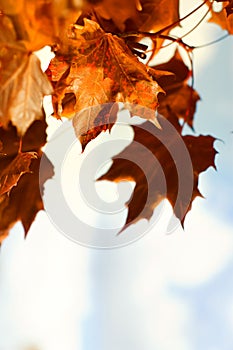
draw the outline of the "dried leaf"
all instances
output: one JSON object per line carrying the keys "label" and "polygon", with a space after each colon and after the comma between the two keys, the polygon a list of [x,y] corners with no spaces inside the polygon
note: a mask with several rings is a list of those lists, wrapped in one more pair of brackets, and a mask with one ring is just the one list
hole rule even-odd
{"label": "dried leaf", "polygon": [[[40,169],[40,160],[42,156],[41,147],[46,143],[46,131],[47,125],[44,119],[42,120],[36,120],[29,128],[22,139],[22,153],[18,154],[20,140],[15,127],[9,125],[8,129],[0,128],[0,139],[2,143],[2,154],[0,157],[0,177],[1,181],[8,176],[6,183],[10,185],[16,180],[17,186],[12,187],[9,194],[5,193],[0,196],[0,241],[7,236],[9,229],[13,226],[16,221],[20,220],[24,227],[26,234],[38,211],[44,208],[41,195],[45,181],[53,176],[53,167],[48,159],[46,167],[45,160],[43,169]],[[19,177],[17,179],[17,172],[17,168]],[[27,172],[23,174],[20,171]],[[37,159],[34,154],[38,155]]]}
{"label": "dried leaf", "polygon": [[[104,0],[100,1],[88,1],[92,4],[94,11],[101,26],[105,31],[114,32],[147,31],[147,32],[152,31],[154,32],[160,30],[173,23],[178,22],[179,18],[179,1],[177,0],[169,1],[171,0],[130,0],[126,1],[122,0],[114,1],[116,0]],[[83,14],[80,18],[85,18],[94,19],[92,15],[93,12],[89,5],[88,9],[83,9]],[[167,34],[170,30],[166,30],[163,34]]]}
{"label": "dried leaf", "polygon": [[76,114],[72,121],[75,132],[77,137],[80,140],[82,147],[83,152],[88,143],[93,139],[97,137],[102,131],[110,130],[116,121],[117,117],[118,110],[119,108],[117,103],[110,103],[99,106],[99,105],[94,108],[81,110],[80,112]]}
{"label": "dried leaf", "polygon": [[[16,187],[12,188],[10,195],[5,194],[1,197],[0,206],[0,241],[2,234],[5,239],[6,234],[16,221],[20,220],[22,222],[26,235],[37,213],[37,212],[43,209],[43,203],[41,197],[41,190],[43,190],[43,183],[39,183],[39,179],[42,174],[39,174],[40,170],[40,157],[33,160],[30,169],[30,173],[25,174],[20,178]],[[48,161],[47,171],[44,175],[44,182],[48,179],[52,177],[53,173],[52,166],[50,162]]]}
{"label": "dried leaf", "polygon": [[154,67],[155,70],[164,71],[170,71],[173,75],[166,74],[157,79],[159,83],[166,93],[166,95],[160,95],[158,112],[164,116],[164,117],[169,118],[170,113],[175,114],[178,119],[180,118],[184,120],[192,129],[193,127],[193,119],[196,109],[196,104],[200,98],[198,94],[192,87],[188,85],[188,81],[191,73],[188,67],[184,63],[180,55],[178,50],[176,50],[174,55],[168,62],[158,65]]}
{"label": "dried leaf", "polygon": [[0,196],[4,194],[5,193],[9,193],[12,188],[12,187],[16,186],[21,176],[25,173],[30,172],[29,168],[32,160],[33,159],[37,158],[37,154],[34,152],[28,152],[22,153],[20,152],[6,168],[1,172],[0,177]]}
{"label": "dried leaf", "polygon": [[[162,91],[157,82],[152,79],[148,68],[137,60],[123,40],[116,36],[104,32],[96,22],[85,19],[85,26],[74,26],[71,34],[72,38],[68,47],[65,47],[66,52],[61,51],[61,55],[52,60],[48,72],[48,74],[53,83],[55,91],[53,97],[54,110],[57,117],[65,116],[71,117],[82,109],[110,102],[122,102],[140,105],[155,111],[158,105],[157,94]],[[82,119],[80,124],[76,120],[76,132],[80,134],[79,128],[88,130],[90,125],[94,125],[94,121],[90,121],[88,116],[85,127]],[[148,119],[155,119],[155,114],[153,111]]]}
{"label": "dried leaf", "polygon": [[[11,63],[11,70],[8,69],[6,74],[2,76],[0,91],[0,120],[3,126],[6,127],[10,121],[16,126],[19,134],[23,135],[34,120],[39,119],[43,117],[42,102],[43,97],[52,93],[52,88],[45,74],[42,72],[39,59],[33,54],[27,57],[23,56],[23,60],[21,62],[21,53],[19,55],[13,58],[13,63]],[[4,68],[6,66],[8,59],[12,57],[13,53],[9,49],[9,54],[5,55],[1,61]]]}
{"label": "dried leaf", "polygon": [[[134,126],[134,142],[119,154],[113,158],[113,163],[110,169],[98,180],[107,180],[116,182],[129,180],[137,182],[131,198],[127,204],[129,210],[127,219],[123,229],[143,218],[150,219],[154,209],[163,199],[167,198],[173,207],[174,214],[183,222],[187,213],[191,208],[192,202],[196,196],[200,195],[198,188],[198,178],[199,174],[211,166],[215,167],[214,160],[216,152],[213,147],[215,139],[210,136],[182,136],[173,132],[167,126],[163,118],[159,118],[161,129],[156,128],[152,123],[146,122],[140,126]],[[182,146],[181,140],[183,140],[192,161],[192,167],[188,167],[180,149]],[[187,173],[181,184],[180,179],[179,171]],[[177,130],[179,123],[175,116],[170,122],[174,123]],[[172,157],[171,150],[176,153],[177,158]],[[192,188],[186,188],[189,184],[189,180]],[[180,162],[180,170],[176,166]]]}
{"label": "dried leaf", "polygon": [[135,21],[138,14],[136,13],[141,10],[141,5],[139,0],[127,0],[129,1],[121,0],[116,1],[114,0],[104,0],[102,1],[97,3],[94,7],[95,11],[103,18],[108,20],[112,20],[116,26],[120,31],[124,31],[125,29],[125,23],[129,18]]}
{"label": "dried leaf", "polygon": [[[167,26],[171,25],[171,24],[179,21],[179,0],[173,0],[172,2],[169,0],[141,0],[142,10],[138,15],[141,19],[142,23],[139,29],[142,31],[151,31],[156,32]],[[162,33],[166,34],[170,31],[167,30]]]}

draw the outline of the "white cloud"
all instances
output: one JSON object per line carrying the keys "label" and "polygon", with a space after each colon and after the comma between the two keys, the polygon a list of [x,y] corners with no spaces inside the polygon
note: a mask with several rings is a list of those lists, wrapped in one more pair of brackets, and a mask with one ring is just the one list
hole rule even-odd
{"label": "white cloud", "polygon": [[[231,227],[225,226],[204,209],[200,201],[194,205],[192,212],[187,220],[185,232],[180,229],[170,235],[165,235],[167,219],[170,213],[168,209],[163,215],[158,225],[141,239],[131,245],[118,250],[108,251],[97,251],[92,259],[93,273],[92,278],[93,300],[94,318],[98,326],[99,340],[93,345],[104,350],[110,349],[137,350],[143,348],[150,350],[157,348],[161,350],[194,350],[190,335],[195,324],[195,311],[187,300],[182,300],[173,290],[173,286],[177,290],[192,288],[200,289],[212,279],[218,276],[230,262],[233,250],[233,240]],[[223,307],[220,303],[218,307]]]}
{"label": "white cloud", "polygon": [[233,251],[233,244],[232,229],[206,211],[204,205],[202,205],[201,200],[197,200],[193,205],[193,209],[189,215],[185,228],[185,233],[181,230],[165,238],[163,243],[164,261],[166,265],[168,276],[176,282],[183,285],[195,285],[204,283],[215,276],[228,263]]}
{"label": "white cloud", "polygon": [[0,328],[3,334],[0,338],[0,349],[18,350],[34,343],[39,349],[46,350],[54,349],[59,350],[72,350],[79,344],[80,349],[82,346],[81,331],[79,331],[81,323],[85,316],[88,309],[87,290],[88,290],[87,263],[88,251],[84,248],[74,244],[56,231],[46,218],[46,213],[40,213],[34,223],[27,239],[23,239],[22,229],[18,226],[4,242],[1,254],[1,265],[3,265],[0,278],[0,307],[1,311],[0,318]]}

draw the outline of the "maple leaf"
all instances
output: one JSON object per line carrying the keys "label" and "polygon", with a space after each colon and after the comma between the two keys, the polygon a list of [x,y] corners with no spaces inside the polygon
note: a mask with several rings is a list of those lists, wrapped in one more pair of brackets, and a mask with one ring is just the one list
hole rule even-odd
{"label": "maple leaf", "polygon": [[25,173],[30,172],[29,166],[30,166],[32,159],[33,159],[37,158],[37,154],[34,152],[26,152],[24,153],[20,152],[13,160],[2,172],[0,175],[0,196],[4,194],[5,193],[9,193],[12,188],[12,187],[16,186],[21,176]]}
{"label": "maple leaf", "polygon": [[[54,88],[53,101],[55,114],[58,118],[62,116],[71,117],[82,109],[110,102],[121,102],[144,106],[155,111],[158,105],[157,95],[163,91],[159,86],[156,81],[152,79],[149,68],[139,62],[122,39],[115,35],[109,33],[105,33],[96,22],[84,19],[84,26],[74,25],[70,35],[72,38],[69,42],[69,47],[65,46],[65,52],[61,51],[51,62],[47,73],[53,83]],[[86,121],[87,125],[86,129],[92,128],[97,123],[89,116]],[[80,134],[79,128],[83,129],[84,124],[82,119],[79,124],[77,119],[75,125],[77,135]],[[156,120],[155,113],[152,111],[150,116],[145,116],[146,119]]]}
{"label": "maple leaf", "polygon": [[10,48],[5,56],[0,58],[3,69],[7,66],[8,60],[13,57],[13,62],[11,62],[9,69],[4,70],[6,73],[1,76],[0,81],[1,85],[0,90],[0,120],[3,126],[6,127],[10,121],[16,126],[19,134],[22,136],[35,119],[39,119],[43,117],[42,102],[43,97],[52,93],[52,88],[46,76],[41,69],[40,62],[36,55],[32,54],[28,56],[24,54],[23,59],[21,54],[14,56]]}
{"label": "maple leaf", "polygon": [[229,34],[233,35],[233,15],[227,14],[225,11],[225,9],[223,9],[219,12],[211,11],[212,16],[211,17],[209,20],[209,22],[214,23],[220,26],[223,30],[227,30]]}
{"label": "maple leaf", "polygon": [[[127,180],[135,181],[136,185],[132,196],[127,204],[128,208],[128,215],[125,225],[123,229],[143,218],[150,219],[154,209],[163,199],[167,198],[170,202],[176,216],[183,223],[187,213],[191,208],[192,202],[196,196],[200,195],[198,188],[198,178],[199,174],[211,166],[215,167],[214,160],[216,152],[213,147],[215,139],[210,136],[180,136],[181,128],[176,117],[173,114],[173,118],[168,121],[173,123],[178,133],[170,128],[164,118],[160,117],[158,119],[162,129],[156,128],[152,123],[146,122],[139,126],[133,126],[134,134],[134,141],[118,155],[113,158],[113,163],[109,171],[97,180],[106,180],[118,182]],[[184,146],[191,160],[190,164],[184,156],[185,152],[181,150]]]}
{"label": "maple leaf", "polygon": [[23,135],[35,119],[43,118],[42,102],[43,96],[52,93],[52,88],[48,79],[44,73],[42,72],[39,59],[33,54],[29,53],[27,48],[24,42],[17,40],[17,34],[11,20],[7,16],[3,15],[0,18],[0,46],[1,50],[0,61],[0,68],[1,72],[0,77],[0,121],[3,126],[6,127],[10,121],[17,127],[19,134]]}
{"label": "maple leaf", "polygon": [[[2,149],[0,159],[0,183],[1,187],[0,206],[0,243],[7,235],[10,228],[14,225],[16,221],[20,220],[22,222],[26,235],[38,211],[43,209],[43,202],[41,196],[43,192],[43,186],[46,180],[53,176],[53,168],[50,162],[40,150],[46,141],[46,132],[47,125],[44,119],[42,120],[36,120],[28,129],[21,141],[17,133],[17,129],[10,124],[7,129],[0,127],[0,139],[2,143]],[[40,161],[43,154],[44,166],[40,170]],[[18,154],[19,146],[22,142],[22,152]]]}
{"label": "maple leaf", "polygon": [[72,120],[73,126],[77,137],[80,141],[82,146],[82,152],[90,141],[95,138],[103,131],[109,130],[110,132],[112,127],[116,121],[119,108],[118,103],[110,103],[99,106],[98,104],[95,108],[81,110],[79,113],[78,112]]}
{"label": "maple leaf", "polygon": [[175,52],[173,57],[167,62],[153,67],[157,71],[167,71],[173,73],[172,75],[166,74],[157,77],[157,81],[166,93],[166,95],[160,95],[158,112],[164,116],[164,117],[168,118],[171,113],[175,114],[177,118],[181,118],[193,129],[193,119],[196,109],[196,104],[200,98],[198,94],[192,87],[188,85],[188,81],[190,77],[191,73],[188,67],[184,63],[178,49]]}

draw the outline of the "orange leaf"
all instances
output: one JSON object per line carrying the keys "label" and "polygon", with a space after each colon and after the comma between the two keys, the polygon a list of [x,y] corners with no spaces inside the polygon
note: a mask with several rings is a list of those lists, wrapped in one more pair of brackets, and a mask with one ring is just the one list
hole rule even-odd
{"label": "orange leaf", "polygon": [[[129,1],[121,0],[104,0],[100,1],[89,1],[93,8],[99,22],[104,30],[114,32],[146,31],[152,31],[154,32],[163,28],[179,20],[179,1],[177,0],[169,1],[171,0],[127,0]],[[82,18],[86,17],[90,19],[93,19],[90,13],[92,13],[91,8],[85,9],[84,7]],[[168,30],[163,33],[168,34]]]}
{"label": "orange leaf", "polygon": [[228,34],[233,34],[233,14],[232,14],[228,16],[224,8],[222,11],[218,12],[216,12],[212,11],[212,16],[209,20],[209,22],[214,23],[220,26],[223,30],[226,30],[230,33]]}
{"label": "orange leaf", "polygon": [[[53,99],[55,114],[58,117],[64,116],[71,117],[76,113],[85,108],[111,102],[122,102],[140,105],[151,109],[155,111],[158,106],[158,101],[157,97],[158,93],[163,91],[156,82],[151,77],[149,68],[137,60],[123,40],[116,36],[109,33],[105,33],[96,22],[85,19],[85,26],[73,26],[70,36],[71,37],[69,47],[65,47],[65,51],[61,50],[60,57],[58,52],[57,56],[53,59],[48,70],[48,74],[53,83],[54,91]],[[94,119],[88,117],[84,126],[83,119],[79,124],[76,120],[76,128],[79,128],[88,130],[94,126]],[[147,119],[156,120],[154,111]]]}
{"label": "orange leaf", "polygon": [[141,11],[141,5],[139,0],[127,0],[129,1],[121,0],[116,1],[114,0],[101,0],[103,1],[97,3],[94,7],[96,12],[103,18],[108,20],[111,19],[119,29],[120,31],[124,31],[125,29],[125,23],[127,19],[136,19],[137,15],[137,10]]}
{"label": "orange leaf", "polygon": [[[169,25],[178,21],[179,19],[179,0],[172,0],[174,1],[166,0],[141,0],[142,10],[138,15],[141,19],[141,25],[139,29],[142,31],[151,31],[156,32]],[[163,34],[167,34],[169,32],[168,30],[163,32]]]}

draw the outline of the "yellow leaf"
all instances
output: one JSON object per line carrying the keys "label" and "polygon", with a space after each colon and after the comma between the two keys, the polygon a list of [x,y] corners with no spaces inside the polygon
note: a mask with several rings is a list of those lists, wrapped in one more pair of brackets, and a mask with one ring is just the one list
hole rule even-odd
{"label": "yellow leaf", "polygon": [[26,57],[24,55],[22,62],[18,57],[7,73],[3,82],[0,88],[0,120],[3,126],[7,126],[10,121],[16,126],[19,134],[23,135],[34,120],[39,119],[43,116],[42,103],[43,96],[48,95],[52,93],[52,88],[45,74],[42,72],[39,59],[33,54]]}

